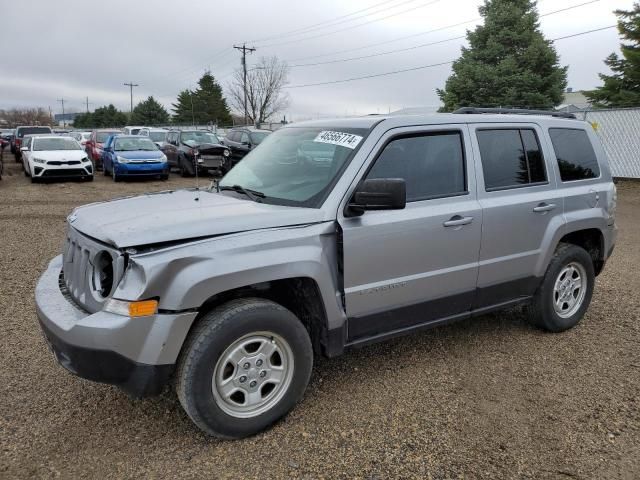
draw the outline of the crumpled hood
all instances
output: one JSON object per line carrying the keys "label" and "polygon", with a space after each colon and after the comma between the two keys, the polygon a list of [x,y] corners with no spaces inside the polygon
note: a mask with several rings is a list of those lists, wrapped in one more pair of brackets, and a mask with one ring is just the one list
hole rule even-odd
{"label": "crumpled hood", "polygon": [[78,208],[67,219],[73,227],[88,236],[120,248],[170,242],[253,230],[315,223],[323,221],[323,212],[319,209],[280,206],[254,202],[222,194],[205,191],[179,190],[153,193],[86,205]]}

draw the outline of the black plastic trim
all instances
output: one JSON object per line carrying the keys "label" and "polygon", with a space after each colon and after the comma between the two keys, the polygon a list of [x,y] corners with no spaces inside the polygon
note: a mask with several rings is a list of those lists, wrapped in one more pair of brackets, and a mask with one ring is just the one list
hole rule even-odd
{"label": "black plastic trim", "polygon": [[137,363],[113,351],[94,349],[72,345],[59,338],[40,321],[41,327],[46,341],[53,352],[59,364],[74,375],[93,381],[115,385],[133,397],[146,397],[160,394],[164,387],[168,383],[175,368],[175,364],[152,365]]}

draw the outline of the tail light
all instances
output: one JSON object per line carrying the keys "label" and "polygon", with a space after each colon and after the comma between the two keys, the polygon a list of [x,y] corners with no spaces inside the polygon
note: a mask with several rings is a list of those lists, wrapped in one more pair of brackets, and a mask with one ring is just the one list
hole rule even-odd
{"label": "tail light", "polygon": [[17,138],[16,137],[15,144],[18,147],[20,147],[21,143],[21,139]]}

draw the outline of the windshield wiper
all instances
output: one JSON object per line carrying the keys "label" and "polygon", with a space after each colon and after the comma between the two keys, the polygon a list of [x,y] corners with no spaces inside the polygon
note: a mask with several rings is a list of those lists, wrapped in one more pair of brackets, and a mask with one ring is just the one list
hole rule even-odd
{"label": "windshield wiper", "polygon": [[255,202],[261,203],[260,198],[264,198],[267,196],[263,193],[255,190],[245,188],[239,185],[235,185],[231,186],[223,186],[219,187],[219,191],[227,190],[231,190],[243,194]]}

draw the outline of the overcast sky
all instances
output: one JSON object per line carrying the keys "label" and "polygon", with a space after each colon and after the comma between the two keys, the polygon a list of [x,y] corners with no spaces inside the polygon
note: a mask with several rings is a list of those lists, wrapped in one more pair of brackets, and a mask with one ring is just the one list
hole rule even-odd
{"label": "overcast sky", "polygon": [[[111,102],[124,111],[129,111],[129,88],[122,84],[130,81],[141,85],[134,89],[134,103],[152,95],[169,108],[179,90],[193,87],[205,69],[209,69],[224,87],[240,64],[240,53],[231,46],[244,42],[258,49],[248,59],[249,66],[261,56],[276,56],[290,64],[289,87],[377,74],[446,62],[458,58],[462,39],[371,58],[309,66],[297,65],[353,58],[461,37],[477,23],[479,0],[324,0],[320,2],[282,0],[233,2],[221,0],[182,0],[178,2],[115,0],[97,2],[82,0],[24,0],[4,2],[0,14],[0,42],[4,56],[0,76],[0,108],[42,106],[60,114],[59,98],[65,98],[65,111],[84,111],[87,95],[92,109]],[[288,88],[292,103],[285,113],[289,119],[388,112],[405,107],[440,105],[435,89],[443,86],[450,72],[450,64],[398,74],[329,85]],[[569,87],[588,90],[599,84],[598,73],[606,70],[602,60],[613,51],[620,51],[616,28],[555,42],[563,65],[569,65]],[[552,39],[616,24],[613,9],[632,7],[632,0],[598,0],[576,8],[541,17],[542,32]],[[586,3],[590,0],[541,0],[538,4],[542,14]]]}

